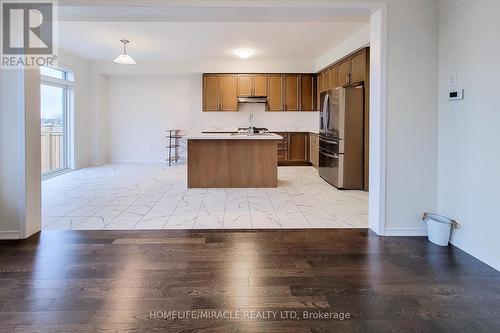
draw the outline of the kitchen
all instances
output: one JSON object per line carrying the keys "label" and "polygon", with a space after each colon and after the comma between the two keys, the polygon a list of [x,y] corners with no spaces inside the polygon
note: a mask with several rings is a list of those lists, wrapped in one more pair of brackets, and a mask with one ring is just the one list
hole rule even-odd
{"label": "kitchen", "polygon": [[[122,54],[134,58],[134,65],[109,64],[105,61],[92,61],[89,81],[95,82],[89,89],[97,112],[94,118],[95,146],[98,168],[92,170],[92,178],[109,177],[107,183],[89,185],[96,192],[109,191],[109,183],[120,183],[123,190],[76,207],[78,202],[70,203],[67,210],[58,206],[58,202],[45,195],[46,229],[88,229],[271,228],[367,228],[368,212],[369,27],[365,22],[343,23],[310,23],[299,29],[288,23],[256,23],[234,24],[234,39],[239,39],[243,29],[261,37],[272,26],[274,36],[263,38],[251,48],[226,50],[223,56],[210,54],[211,49],[205,49],[196,58],[220,59],[219,63],[205,63],[203,67],[217,70],[198,70],[199,65],[185,63],[176,68],[139,59],[146,57],[140,40],[128,36]],[[284,48],[293,48],[296,55],[305,55],[326,46],[308,36],[319,27],[335,28],[331,43],[349,44],[351,49],[340,47],[342,53],[311,70],[311,64],[297,59],[281,61],[263,53],[266,49],[276,56]],[[78,170],[44,182],[46,192],[61,195],[61,184],[73,183],[80,175]],[[75,33],[89,44],[88,35],[100,30],[83,22],[66,23],[65,34]],[[61,51],[61,62],[78,69],[79,58],[70,52],[84,51],[64,37],[69,50]],[[350,111],[351,104],[332,96],[356,86],[362,93],[356,100],[356,110]],[[141,182],[142,178],[163,179],[161,189],[151,193]],[[223,24],[203,24],[211,36],[222,34]],[[143,28],[154,37],[156,26],[189,26],[181,23],[150,24]],[[216,54],[227,48],[228,41],[220,39]],[[180,138],[169,139],[167,130],[176,130]],[[358,115],[355,127],[348,116],[354,112]],[[334,116],[344,111],[346,124]],[[197,29],[192,31],[193,38],[202,39]],[[263,203],[265,208],[258,208],[253,198]],[[286,39],[292,33],[296,35],[296,42]],[[87,74],[81,71],[74,75],[81,79]],[[108,172],[111,167],[118,171],[115,177]],[[338,148],[332,149],[332,140],[338,140]],[[117,48],[110,48],[109,53],[117,55]],[[351,139],[351,129],[355,129],[356,137]],[[312,46],[304,49],[299,47],[308,43]],[[282,43],[273,43],[277,35]],[[233,207],[233,199],[242,201]],[[114,28],[120,28],[121,23],[113,23]],[[354,48],[351,39],[357,40]]]}
{"label": "kitchen", "polygon": [[[211,168],[206,168],[191,147],[204,140],[227,143],[235,139],[240,142],[245,136],[247,140],[276,141],[277,157],[278,165],[285,166],[311,165],[319,170],[319,175],[339,189],[368,190],[368,174],[369,102],[369,47],[349,55],[316,74],[203,74],[203,112],[237,112],[241,103],[250,103],[260,105],[264,112],[315,112],[319,110],[319,131],[303,132],[276,132],[277,136],[270,134],[276,129],[260,128],[253,125],[253,113],[250,114],[249,127],[230,131],[205,131],[200,135],[188,135],[188,174],[192,179],[196,175],[205,180],[214,177],[213,171],[222,165],[231,165],[240,160],[227,154],[223,157],[214,157]],[[222,182],[214,182],[208,187],[277,187],[277,170],[267,170],[273,180],[267,183],[251,182],[243,186],[241,181],[233,184],[228,178]],[[251,173],[255,168],[243,168],[248,162],[223,171],[219,168],[221,173],[231,177],[240,172],[240,178]],[[250,160],[276,160],[276,155],[250,157]],[[188,182],[190,187],[205,187],[206,182]],[[255,180],[265,176],[266,172],[255,174]],[[198,163],[194,162],[197,157]]]}

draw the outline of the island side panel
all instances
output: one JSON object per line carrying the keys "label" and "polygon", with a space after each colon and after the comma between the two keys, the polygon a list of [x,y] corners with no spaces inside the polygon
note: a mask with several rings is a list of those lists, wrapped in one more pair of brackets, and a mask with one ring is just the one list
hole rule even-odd
{"label": "island side panel", "polygon": [[278,183],[277,174],[277,140],[188,140],[188,188],[256,188],[261,187],[266,188],[277,187]]}

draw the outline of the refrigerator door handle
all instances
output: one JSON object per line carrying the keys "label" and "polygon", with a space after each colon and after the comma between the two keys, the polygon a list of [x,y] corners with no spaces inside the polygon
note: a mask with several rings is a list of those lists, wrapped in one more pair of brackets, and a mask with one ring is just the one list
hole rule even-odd
{"label": "refrigerator door handle", "polygon": [[329,93],[325,94],[323,106],[322,114],[326,131],[329,131],[330,125],[330,108],[329,104],[330,100]]}

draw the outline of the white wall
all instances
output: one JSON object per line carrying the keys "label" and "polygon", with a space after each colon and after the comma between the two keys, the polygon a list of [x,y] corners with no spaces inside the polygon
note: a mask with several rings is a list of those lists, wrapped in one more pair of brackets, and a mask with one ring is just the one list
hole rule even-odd
{"label": "white wall", "polygon": [[[457,219],[462,227],[453,233],[452,243],[500,271],[500,220],[498,208],[500,201],[500,139],[498,127],[500,123],[500,104],[498,100],[498,85],[497,80],[500,75],[500,44],[498,43],[500,2],[496,0],[478,0],[473,2],[465,0],[439,0],[439,59],[440,63],[439,80],[439,99],[440,103],[439,120],[439,171],[438,208],[440,213]],[[456,115],[448,115],[450,104],[446,98],[450,76],[458,74],[458,86],[465,89],[465,98],[461,104],[462,110]]]}
{"label": "white wall", "polygon": [[386,235],[412,235],[425,234],[426,232],[421,220],[422,213],[437,210],[437,152],[438,130],[438,81],[438,37],[437,33],[438,23],[437,4],[435,0],[390,0],[387,9],[387,97],[386,124],[386,204]]}
{"label": "white wall", "polygon": [[93,126],[92,122],[90,105],[92,97],[90,94],[90,72],[89,61],[79,57],[60,50],[59,55],[58,64],[61,68],[73,71],[75,76],[74,97],[73,131],[72,136],[74,147],[73,156],[74,162],[73,169],[83,168],[91,165],[91,161],[90,157],[93,149],[91,145],[91,133],[89,130]]}
{"label": "white wall", "polygon": [[201,111],[201,74],[190,74],[188,75],[142,76],[109,76],[108,113],[108,146],[109,160],[115,162],[155,162],[164,160],[166,151],[165,129],[172,128],[179,128],[186,132],[193,132],[205,130],[214,131],[234,130],[238,127],[248,127],[250,114],[254,114],[254,125],[258,127],[265,127],[275,130],[318,130],[318,112],[304,113],[292,112],[279,114],[266,112],[263,104],[241,104],[238,112],[222,113],[209,113]]}
{"label": "white wall", "polygon": [[9,69],[10,70],[0,70],[0,204],[0,239],[8,239],[25,238],[40,230],[41,201],[40,180],[40,167],[41,163],[40,150],[40,83],[38,70],[30,70],[26,71]]}
{"label": "white wall", "polygon": [[19,238],[19,225],[20,221],[19,216],[22,209],[19,204],[21,196],[21,190],[18,179],[20,179],[22,172],[20,167],[21,159],[21,154],[20,148],[23,137],[20,131],[22,120],[23,122],[22,112],[18,112],[23,108],[23,77],[21,71],[13,70],[4,70],[0,69],[0,182],[2,185],[0,187],[0,239],[7,238]]}
{"label": "white wall", "polygon": [[105,164],[109,162],[108,141],[108,77],[98,72],[91,63],[90,92],[91,118],[92,127],[89,128],[90,134],[90,141],[92,149],[90,153],[90,164],[95,166]]}
{"label": "white wall", "polygon": [[318,72],[341,59],[347,55],[361,48],[368,46],[370,43],[370,32],[371,28],[370,24],[366,24],[365,26],[331,50],[326,53],[319,58],[315,62],[315,72]]}

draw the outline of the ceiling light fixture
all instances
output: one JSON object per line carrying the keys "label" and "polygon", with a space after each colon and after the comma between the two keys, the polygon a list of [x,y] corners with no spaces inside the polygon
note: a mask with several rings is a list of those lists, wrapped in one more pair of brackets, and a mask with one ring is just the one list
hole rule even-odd
{"label": "ceiling light fixture", "polygon": [[246,59],[250,57],[253,53],[253,50],[249,49],[238,49],[233,52],[239,57],[242,59]]}
{"label": "ceiling light fixture", "polygon": [[137,63],[127,54],[127,44],[131,41],[124,39],[120,40],[123,44],[123,54],[120,55],[115,59],[113,61],[118,64],[127,65],[132,65]]}

